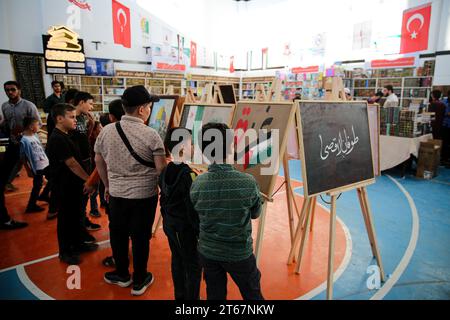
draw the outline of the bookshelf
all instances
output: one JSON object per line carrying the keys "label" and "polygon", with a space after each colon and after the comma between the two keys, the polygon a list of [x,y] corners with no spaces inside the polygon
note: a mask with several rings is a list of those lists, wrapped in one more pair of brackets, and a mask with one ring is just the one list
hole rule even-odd
{"label": "bookshelf", "polygon": [[242,97],[241,95],[242,100],[253,100],[255,97],[255,90],[257,85],[259,84],[263,84],[267,92],[270,88],[274,79],[274,77],[248,77],[242,79],[242,87],[241,85]]}
{"label": "bookshelf", "polygon": [[324,96],[323,83],[323,73],[302,73],[296,74],[290,73],[286,76],[286,80],[284,82],[282,92],[284,99],[292,101],[296,95],[301,95],[303,100],[311,100],[320,99]]}
{"label": "bookshelf", "polygon": [[[377,92],[382,90],[385,85],[392,85],[394,88],[394,93],[398,96],[400,105],[405,108],[409,107],[411,103],[420,103],[427,104],[431,94],[434,68],[433,65],[425,64],[425,66],[420,68],[378,69],[370,69],[363,72],[359,71],[351,77],[353,72],[346,73],[349,78],[344,79],[347,87],[351,89],[353,97],[358,100],[364,100],[369,98]],[[351,85],[347,84],[351,81]]]}
{"label": "bookshelf", "polygon": [[156,75],[156,78],[122,77],[81,76],[69,75],[55,75],[54,80],[63,81],[67,89],[74,88],[81,91],[86,91],[93,95],[94,99],[94,113],[107,112],[109,103],[114,100],[119,99],[127,87],[139,85],[144,85],[151,93],[160,95],[165,93],[169,85],[174,85],[174,93],[180,95],[182,92],[182,79],[167,78]]}
{"label": "bookshelf", "polygon": [[[193,91],[200,98],[203,94],[203,90],[207,84],[212,83],[215,85],[225,85],[223,84],[233,85],[236,97],[239,101],[239,94],[240,84],[239,86],[240,79],[238,78],[230,77],[208,76],[192,75],[189,79],[185,81],[185,89],[190,87]],[[184,90],[184,94],[186,93]]]}

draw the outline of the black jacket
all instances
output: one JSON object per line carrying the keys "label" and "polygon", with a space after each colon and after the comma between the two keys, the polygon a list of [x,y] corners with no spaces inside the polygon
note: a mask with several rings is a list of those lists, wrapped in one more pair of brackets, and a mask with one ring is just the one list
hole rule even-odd
{"label": "black jacket", "polygon": [[163,217],[163,223],[168,226],[174,227],[177,229],[182,229],[189,227],[193,229],[198,233],[199,227],[199,220],[198,215],[193,207],[190,198],[190,190],[192,183],[196,176],[189,166],[183,163],[181,164],[176,164],[172,162],[163,170],[159,178],[161,212]]}

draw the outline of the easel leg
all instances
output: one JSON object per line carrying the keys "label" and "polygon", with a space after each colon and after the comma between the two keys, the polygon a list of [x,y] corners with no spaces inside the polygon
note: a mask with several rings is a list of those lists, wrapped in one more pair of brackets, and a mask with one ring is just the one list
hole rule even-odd
{"label": "easel leg", "polygon": [[299,242],[303,226],[303,222],[306,214],[308,211],[309,204],[311,200],[310,198],[306,198],[303,203],[303,204],[300,216],[295,234],[294,242],[293,243],[291,247],[291,249],[288,260],[288,264],[292,264],[294,261],[295,254],[297,250],[296,251]]}
{"label": "easel leg", "polygon": [[300,271],[302,261],[306,247],[308,239],[312,212],[313,207],[313,203],[317,200],[314,196],[309,203],[308,208],[305,225],[303,233],[299,251],[297,262],[296,270],[295,272],[299,275]]}
{"label": "easel leg", "polygon": [[334,252],[335,244],[336,222],[336,197],[334,194],[331,199],[330,227],[329,240],[329,245],[328,266],[327,289],[327,299],[332,301],[333,296],[333,292],[334,270]]}
{"label": "easel leg", "polygon": [[364,198],[364,194],[362,188],[358,188],[357,191],[358,196],[360,204],[363,217],[368,235],[369,240],[371,247],[373,255],[373,257],[376,257],[376,254],[374,244],[373,234],[371,233],[371,229],[369,224],[369,220],[368,220],[366,203]]}
{"label": "easel leg", "polygon": [[293,200],[293,202],[297,216],[297,218],[300,218],[300,211],[298,210],[298,206],[295,200],[295,193],[292,187],[290,189],[291,196]]}
{"label": "easel leg", "polygon": [[384,268],[382,263],[381,256],[377,242],[376,238],[376,234],[373,222],[373,218],[367,193],[367,189],[366,188],[362,188],[362,193],[366,209],[368,224],[368,233],[372,235],[373,240],[373,244],[375,253],[375,257],[377,261],[380,271],[381,281],[385,283],[385,275]]}
{"label": "easel leg", "polygon": [[263,237],[265,225],[267,203],[266,201],[263,205],[262,211],[261,215],[259,219],[258,232],[257,236],[255,253],[257,266],[258,265],[259,267],[259,260],[261,252]]}
{"label": "easel leg", "polygon": [[313,231],[314,221],[316,208],[317,200],[315,200],[312,205],[313,205],[312,212],[311,222],[310,226],[310,230],[311,232]]}
{"label": "easel leg", "polygon": [[289,226],[291,240],[291,244],[293,244],[294,236],[294,221],[293,212],[292,201],[293,201],[291,192],[292,188],[290,177],[289,169],[289,165],[287,157],[287,149],[283,158],[283,163],[284,175],[286,183],[286,194],[288,210]]}

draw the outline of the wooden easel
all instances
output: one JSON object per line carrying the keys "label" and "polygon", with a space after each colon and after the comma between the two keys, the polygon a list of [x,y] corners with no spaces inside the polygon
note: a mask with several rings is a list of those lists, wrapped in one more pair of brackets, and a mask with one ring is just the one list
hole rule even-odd
{"label": "wooden easel", "polygon": [[218,86],[213,84],[214,83],[209,83],[205,86],[203,94],[201,98],[200,102],[204,104],[224,104],[223,99],[221,94],[219,94],[219,90]]}
{"label": "wooden easel", "polygon": [[[284,174],[286,186],[286,195],[288,207],[288,217],[290,233],[292,243],[294,236],[294,219],[292,202],[294,205],[298,216],[298,211],[297,204],[293,201],[294,195],[290,177],[288,159],[287,147],[286,146],[284,153],[281,157],[283,164]],[[272,85],[268,94],[267,95],[263,84],[257,84],[256,89],[255,100],[259,102],[284,102],[281,92],[282,88],[281,84],[281,80],[278,79],[272,83]],[[263,237],[265,226],[266,211],[267,207],[267,202],[273,202],[272,195],[267,195],[259,222],[255,253],[258,266],[261,252]],[[296,109],[295,114],[298,113]]]}
{"label": "wooden easel", "polygon": [[[381,281],[385,282],[385,274],[378,245],[377,243],[375,230],[373,222],[373,218],[366,189],[369,183],[360,183],[328,193],[331,198],[330,225],[329,232],[329,251],[328,262],[327,285],[327,291],[326,295],[328,300],[333,299],[334,263],[335,240],[336,230],[336,202],[339,195],[350,190],[357,189],[358,196],[373,255],[376,259],[380,270]],[[317,203],[317,195],[309,197],[305,194],[305,198],[296,230],[292,247],[288,259],[288,264],[292,264],[296,257],[297,263],[295,271],[299,275],[301,266],[308,240],[309,234],[312,230],[314,219],[314,215]],[[331,92],[327,96],[327,100],[338,97],[344,101],[346,100],[342,79],[333,80]],[[299,139],[300,147],[302,149],[302,139]],[[295,255],[298,249],[297,258]]]}

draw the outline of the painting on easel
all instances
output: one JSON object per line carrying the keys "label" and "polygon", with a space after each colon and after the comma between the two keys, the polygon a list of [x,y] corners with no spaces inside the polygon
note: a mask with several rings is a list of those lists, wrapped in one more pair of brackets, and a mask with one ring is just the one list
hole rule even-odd
{"label": "painting on easel", "polygon": [[[264,103],[254,102],[238,102],[232,124],[232,128],[236,130],[236,135],[237,169],[243,172],[248,173],[254,176],[259,186],[261,192],[270,198],[272,195],[276,177],[278,175],[279,165],[285,149],[287,138],[288,123],[292,121],[294,114],[294,106],[292,103],[274,102]],[[250,129],[255,129],[257,133],[252,136],[246,132]],[[267,134],[260,135],[259,129],[267,129]],[[273,174],[269,174],[272,168],[274,169]],[[273,130],[278,130],[276,135]]]}
{"label": "painting on easel", "polygon": [[172,125],[173,121],[173,117],[179,96],[159,96],[160,101],[154,103],[152,109],[151,114],[149,120],[149,126],[157,131],[163,141],[164,141],[166,134],[168,130]]}
{"label": "painting on easel", "polygon": [[186,128],[193,131],[195,121],[196,122],[200,122],[204,125],[211,122],[220,123],[224,123],[230,125],[231,120],[233,116],[234,105],[226,104],[185,104],[182,110],[180,123],[180,127]]}

